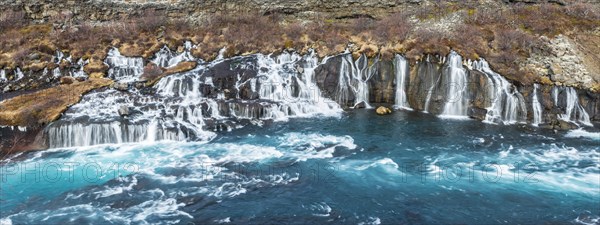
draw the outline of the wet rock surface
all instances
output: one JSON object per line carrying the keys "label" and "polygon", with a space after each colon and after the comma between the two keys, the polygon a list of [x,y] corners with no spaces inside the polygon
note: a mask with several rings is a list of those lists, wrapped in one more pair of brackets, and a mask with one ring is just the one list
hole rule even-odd
{"label": "wet rock surface", "polygon": [[[320,93],[319,100],[332,101],[345,108],[365,108],[374,105],[393,105],[399,88],[397,78],[398,63],[391,60],[355,59],[343,54],[329,58],[320,63],[315,63],[316,58],[295,56],[289,52],[282,55],[254,55],[200,63],[192,70],[179,72],[162,78],[150,87],[140,86],[121,81],[116,82],[113,89],[103,89],[84,96],[83,102],[70,108],[61,119],[44,128],[44,142],[49,147],[85,145],[123,141],[159,140],[163,139],[180,140],[201,139],[206,131],[223,132],[250,124],[262,124],[288,116],[294,116],[318,110],[323,101],[312,101],[310,93]],[[406,74],[405,89],[409,108],[437,115],[443,114],[448,105],[449,99],[466,99],[467,108],[462,116],[499,124],[532,123],[534,119],[534,109],[538,103],[541,110],[539,127],[561,130],[572,129],[600,120],[600,95],[580,89],[547,85],[525,86],[518,83],[511,83],[492,71],[482,62],[460,65],[465,72],[466,81],[451,89],[448,61],[432,57],[409,67]],[[75,141],[60,143],[51,140],[70,140],[65,131],[84,124],[98,138],[84,142]],[[390,108],[378,107],[375,112],[382,115],[392,113]],[[466,94],[450,98],[448,92],[463,89]],[[130,78],[129,74],[136,73],[134,68],[123,72],[118,77]],[[156,132],[156,136],[149,136],[148,129]],[[365,101],[357,101],[360,96],[366,96]],[[534,91],[539,99],[533,102]]]}

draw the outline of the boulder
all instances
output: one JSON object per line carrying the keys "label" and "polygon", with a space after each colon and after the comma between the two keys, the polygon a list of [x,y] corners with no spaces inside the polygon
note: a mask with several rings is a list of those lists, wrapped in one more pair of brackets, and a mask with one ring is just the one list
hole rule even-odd
{"label": "boulder", "polygon": [[560,119],[556,122],[559,122],[555,125],[555,129],[562,130],[568,130],[577,129],[578,127],[577,125],[572,122],[561,120]]}
{"label": "boulder", "polygon": [[127,91],[129,86],[128,83],[120,82],[113,84],[113,88],[120,91]]}
{"label": "boulder", "polygon": [[76,79],[70,76],[64,76],[60,78],[60,84],[72,84],[76,82]]}
{"label": "boulder", "polygon": [[482,108],[476,107],[470,107],[468,110],[467,115],[471,118],[483,121],[484,120],[485,120],[487,114],[487,110]]}
{"label": "boulder", "polygon": [[360,102],[354,105],[354,109],[365,108],[366,108],[366,103],[364,102]]}
{"label": "boulder", "polygon": [[381,106],[376,109],[376,113],[379,115],[386,115],[392,113],[392,110],[386,107],[382,106]]}
{"label": "boulder", "polygon": [[124,117],[130,115],[130,111],[128,106],[124,105],[123,105],[119,107],[118,112],[120,116]]}

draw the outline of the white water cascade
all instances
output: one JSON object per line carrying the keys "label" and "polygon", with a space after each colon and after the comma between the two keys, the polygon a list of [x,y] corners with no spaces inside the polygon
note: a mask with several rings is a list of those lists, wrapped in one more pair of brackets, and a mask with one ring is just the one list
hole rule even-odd
{"label": "white water cascade", "polygon": [[447,60],[443,73],[446,83],[442,84],[446,86],[447,93],[446,94],[447,98],[441,116],[446,117],[452,117],[467,118],[468,102],[468,94],[467,90],[468,82],[467,72],[465,68],[463,68],[462,61],[462,57],[453,51],[449,55],[448,62]]}
{"label": "white water cascade", "polygon": [[88,75],[84,72],[84,68],[89,62],[89,60],[87,60],[79,59],[77,62],[77,68],[75,68],[71,69],[70,74],[73,77],[88,77]]}
{"label": "white water cascade", "polygon": [[1,69],[0,72],[0,83],[6,82],[8,81],[6,75],[6,73],[4,69]]}
{"label": "white water cascade", "polygon": [[580,104],[577,92],[573,87],[560,87],[554,86],[552,92],[553,90],[553,96],[555,104],[558,108],[559,98],[559,94],[564,94],[566,103],[565,109],[565,113],[558,116],[561,120],[573,122],[582,124],[588,126],[592,126],[589,115],[585,110]]}
{"label": "white water cascade", "polygon": [[505,79],[505,78],[491,70],[488,63],[483,59],[480,60],[474,63],[474,68],[486,74],[488,81],[488,93],[493,94],[487,112],[484,122],[495,123],[513,124],[526,121],[527,112],[523,96],[517,91],[516,87]]}
{"label": "white water cascade", "polygon": [[[267,109],[267,114],[270,119],[281,120],[290,117],[304,117],[313,116],[317,114],[326,115],[337,115],[342,109],[334,102],[321,96],[321,92],[316,84],[314,70],[319,64],[315,52],[311,53],[302,57],[295,53],[284,53],[280,55],[275,59],[271,57],[262,55],[257,56],[259,88],[258,92],[261,99],[283,103],[277,106],[273,105]],[[295,66],[302,68],[300,73]],[[298,92],[296,97],[294,92]]]}
{"label": "white water cascade", "polygon": [[402,109],[412,110],[409,103],[408,104],[406,85],[407,87],[407,81],[409,73],[409,67],[408,62],[405,58],[400,55],[396,55],[393,62],[395,71],[396,86],[395,95],[395,103],[394,107]]}
{"label": "white water cascade", "polygon": [[[428,55],[425,63],[423,63],[426,69],[425,72],[430,80],[429,87],[427,90],[427,93],[424,105],[424,111],[422,112],[429,113],[430,105],[432,96],[435,89],[440,81],[441,77],[437,73],[437,69],[435,68],[436,66],[431,63],[430,62],[430,56]],[[434,77],[437,75],[437,79]]]}
{"label": "white water cascade", "polygon": [[[259,54],[245,57],[239,57],[207,63],[199,61],[199,65],[193,70],[164,77],[155,84],[156,94],[145,94],[135,89],[125,92],[110,89],[89,94],[84,97],[81,102],[70,108],[60,120],[49,125],[46,129],[50,147],[84,146],[111,143],[136,142],[166,140],[183,140],[206,141],[213,139],[216,133],[205,130],[209,122],[214,130],[229,130],[243,126],[245,120],[260,125],[262,120],[284,120],[290,117],[305,117],[317,115],[339,116],[342,110],[337,103],[322,97],[314,79],[314,70],[319,64],[315,53],[303,56],[293,53],[284,53],[276,57]],[[221,72],[231,74],[237,73],[237,77],[226,77],[237,79],[234,86],[239,96],[232,98],[228,96],[222,86],[217,86],[217,80],[223,81]],[[258,97],[250,99],[239,98],[242,91],[256,92]],[[118,116],[123,108],[129,109],[130,113],[124,116]],[[232,71],[211,72],[216,67]],[[255,75],[248,77],[242,74],[253,74],[247,71],[255,71]],[[157,53],[156,59],[162,57],[163,53]]]}
{"label": "white water cascade", "polygon": [[184,51],[178,54],[173,52],[165,45],[156,55],[152,62],[157,65],[161,67],[168,68],[176,65],[184,61],[196,61],[196,58],[191,54],[191,50],[196,47],[189,41],[184,42]]}
{"label": "white water cascade", "polygon": [[24,75],[20,68],[17,67],[15,71],[14,70],[15,76],[16,78],[12,81],[17,81],[22,79],[23,77],[24,79]]}
{"label": "white water cascade", "polygon": [[364,103],[366,108],[372,108],[369,103],[369,87],[368,82],[377,71],[375,66],[378,62],[378,58],[376,58],[372,65],[369,65],[369,61],[367,56],[363,54],[354,63],[351,54],[347,54],[342,58],[341,69],[340,67],[339,90],[338,96],[343,103],[348,99],[348,86],[353,93],[355,98],[353,106],[355,106],[362,102]]}
{"label": "white water cascade", "polygon": [[122,55],[117,48],[111,48],[108,53],[105,62],[109,67],[108,73],[108,77],[119,81],[128,82],[136,81],[143,72],[144,63],[143,58],[139,57],[127,57]]}
{"label": "white water cascade", "polygon": [[532,95],[532,102],[533,116],[533,120],[532,125],[537,126],[543,122],[542,119],[542,107],[538,96],[539,84],[535,83],[537,84],[534,84],[534,89]]}

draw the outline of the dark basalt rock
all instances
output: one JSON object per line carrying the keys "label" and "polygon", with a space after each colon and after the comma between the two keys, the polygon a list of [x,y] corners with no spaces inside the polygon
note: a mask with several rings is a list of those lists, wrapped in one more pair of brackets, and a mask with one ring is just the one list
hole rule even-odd
{"label": "dark basalt rock", "polygon": [[554,125],[554,129],[561,130],[569,130],[578,128],[578,125],[571,122],[561,120],[557,120],[555,124]]}
{"label": "dark basalt rock", "polygon": [[467,112],[469,117],[474,119],[481,120],[485,120],[487,114],[487,110],[482,108],[476,107],[470,107]]}
{"label": "dark basalt rock", "polygon": [[122,117],[128,116],[130,115],[130,111],[128,106],[124,105],[122,105],[118,110],[119,115]]}
{"label": "dark basalt rock", "polygon": [[318,66],[315,70],[315,77],[317,85],[324,97],[331,99],[341,104],[339,105],[345,106],[352,105],[354,101],[354,97],[353,93],[349,93],[349,97],[348,101],[343,103],[343,104],[338,101],[338,96],[337,95],[340,71],[341,64],[343,59],[343,55],[337,55],[339,56],[334,56],[328,59],[326,63]]}
{"label": "dark basalt rock", "polygon": [[370,102],[387,103],[394,103],[395,99],[395,91],[396,87],[395,80],[395,69],[393,64],[391,60],[384,61],[380,61],[375,65],[377,72],[369,81],[369,86]]}
{"label": "dark basalt rock", "polygon": [[255,99],[259,93],[253,93],[248,82],[251,78],[256,78],[257,74],[257,66],[255,56],[250,57],[238,57],[222,61],[204,71],[204,77],[211,77],[214,85],[214,90],[212,86],[204,85],[201,88],[203,93],[207,96],[216,97],[217,92],[222,91],[226,99],[236,99],[239,93],[235,84],[244,84],[239,87],[242,94],[239,96],[243,99]]}

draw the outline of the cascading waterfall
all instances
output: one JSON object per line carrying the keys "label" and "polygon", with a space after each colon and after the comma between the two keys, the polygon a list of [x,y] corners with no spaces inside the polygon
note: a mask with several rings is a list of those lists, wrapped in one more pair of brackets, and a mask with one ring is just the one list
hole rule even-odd
{"label": "cascading waterfall", "polygon": [[176,65],[184,61],[196,61],[196,59],[191,53],[191,51],[194,47],[190,41],[186,41],[184,44],[184,51],[179,54],[174,53],[165,45],[156,55],[152,62],[158,66],[168,68]]}
{"label": "cascading waterfall", "polygon": [[6,75],[6,73],[4,69],[1,69],[0,72],[0,82],[6,82],[8,81]]}
{"label": "cascading waterfall", "polygon": [[340,91],[337,95],[342,97],[340,102],[345,102],[348,98],[347,87],[350,87],[355,97],[354,106],[357,106],[360,102],[364,103],[366,108],[371,108],[369,101],[369,87],[368,82],[377,71],[375,66],[378,61],[377,57],[371,66],[369,66],[368,56],[362,54],[354,63],[351,54],[347,54],[343,57],[340,71],[339,88]]}
{"label": "cascading waterfall", "polygon": [[143,72],[144,63],[143,58],[139,57],[127,57],[122,55],[117,48],[111,48],[108,53],[105,62],[109,67],[108,73],[108,77],[120,81],[127,82],[136,81]]}
{"label": "cascading waterfall", "polygon": [[532,125],[537,126],[542,123],[542,107],[538,97],[539,84],[535,83],[537,84],[534,84],[534,89],[532,95],[532,102],[533,116],[533,120]]}
{"label": "cascading waterfall", "polygon": [[446,82],[441,85],[445,85],[447,91],[446,95],[447,97],[445,106],[444,104],[444,109],[441,115],[448,117],[467,117],[468,103],[468,98],[467,87],[468,83],[467,72],[462,64],[462,57],[453,51],[450,54],[445,66],[443,73],[443,78],[447,78]]}
{"label": "cascading waterfall", "polygon": [[[430,63],[430,56],[428,55],[426,59],[426,62],[422,65],[425,67],[424,72],[427,76],[426,80],[427,79],[429,79],[430,83],[424,85],[429,85],[426,98],[425,99],[424,108],[423,108],[425,113],[429,113],[429,109],[433,93],[439,82],[440,82],[441,76],[439,76],[438,71],[432,63]],[[423,73],[420,70],[419,73]]]}
{"label": "cascading waterfall", "polygon": [[[280,55],[275,59],[259,54],[257,63],[259,72],[257,76],[260,83],[258,92],[261,99],[271,101],[280,102],[279,106],[275,106],[267,108],[268,114],[273,119],[278,120],[285,119],[291,116],[303,117],[310,116],[317,114],[330,115],[334,115],[340,112],[340,106],[330,100],[322,97],[314,79],[314,70],[318,65],[318,59],[315,53],[312,52],[302,57],[295,53],[284,53]],[[297,65],[301,67],[302,73],[300,73],[293,67]],[[294,92],[299,93],[295,96]]]}
{"label": "cascading waterfall", "polygon": [[[88,77],[84,70],[85,65],[89,64],[89,60],[84,60],[80,58],[77,62],[77,66],[70,68],[68,72],[69,76],[77,78],[80,77]],[[71,58],[71,56],[65,57],[65,54],[61,51],[56,51],[56,53],[53,57],[53,62],[57,64],[61,64],[64,59],[67,63],[72,63]],[[57,67],[52,70],[52,77],[56,79],[62,76],[61,68]]]}
{"label": "cascading waterfall", "polygon": [[15,77],[14,81],[18,81],[22,79],[23,77],[24,79],[24,75],[20,68],[17,67],[15,71],[14,70],[15,74],[16,79]]}
{"label": "cascading waterfall", "polygon": [[[328,57],[321,62],[313,51],[306,55],[285,52],[277,56],[259,54],[216,60],[209,63],[194,59],[190,52],[193,46],[187,42],[183,52],[175,53],[165,47],[154,56],[152,61],[162,67],[171,67],[183,61],[196,60],[198,66],[193,70],[164,77],[154,85],[155,94],[135,89],[125,92],[109,89],[96,91],[83,97],[81,102],[70,108],[59,121],[51,124],[46,128],[50,147],[86,146],[99,144],[167,140],[189,140],[202,141],[211,140],[216,134],[212,131],[230,130],[248,123],[262,124],[262,120],[285,120],[291,117],[306,117],[318,115],[338,115],[342,110],[337,103],[323,97],[316,84],[315,68],[327,61]],[[469,103],[467,85],[469,76],[459,55],[453,51],[447,58],[443,70],[428,61],[419,66],[418,90],[429,90],[424,101],[424,110],[434,107],[433,111],[443,116],[466,116]],[[524,98],[513,85],[500,75],[492,71],[484,59],[472,63],[473,68],[484,73],[488,84],[484,92],[492,101],[484,104],[487,110],[485,122],[511,124],[528,120]],[[340,73],[336,92],[339,103],[345,104],[352,99],[354,106],[362,102],[369,108],[369,81],[377,72],[377,58],[372,65],[364,54],[354,62],[351,54],[341,55]],[[124,82],[136,80],[143,70],[143,60],[121,56],[117,49],[112,49],[105,62],[110,66],[109,76]],[[578,101],[577,94],[573,88],[555,88],[552,92],[555,104],[559,104],[559,94],[565,93],[566,99],[565,113],[560,119],[589,124],[589,117]],[[393,62],[396,82],[395,99],[396,107],[410,109],[408,101],[409,64],[401,55],[396,55]],[[539,96],[539,85],[535,84],[532,96],[534,125],[542,123],[542,112]],[[447,102],[440,105],[442,95],[450,96]],[[128,109],[126,113],[121,113],[122,109]],[[411,93],[418,92],[411,87]]]}
{"label": "cascading waterfall", "polygon": [[592,126],[589,115],[585,110],[580,104],[577,92],[573,87],[558,87],[554,86],[553,89],[553,96],[555,104],[558,107],[559,100],[558,100],[560,92],[564,93],[566,102],[565,113],[561,115],[559,115],[559,119],[566,121],[572,121],[570,122],[580,123],[587,126]]}
{"label": "cascading waterfall", "polygon": [[[237,120],[284,120],[289,117],[303,117],[316,115],[337,116],[342,110],[335,102],[322,97],[314,80],[314,69],[319,65],[317,56],[313,53],[303,56],[293,53],[284,53],[276,57],[267,56],[259,54],[245,57],[239,57],[230,61],[218,60],[207,64],[200,61],[198,66],[193,70],[164,77],[155,84],[156,94],[144,94],[134,89],[128,92],[122,92],[110,89],[85,95],[82,101],[69,109],[60,120],[49,125],[46,129],[50,147],[84,146],[111,143],[136,142],[145,142],[163,140],[184,140],[207,141],[215,137],[215,133],[205,130],[208,120],[213,124],[226,124],[226,130],[240,126]],[[226,63],[228,69],[235,66],[256,71],[256,76],[249,78],[243,78],[238,74],[235,86],[238,90],[238,98],[232,99],[225,98],[223,90],[215,95],[202,90],[210,89],[216,91],[222,88],[213,83],[214,76],[222,76],[208,71],[222,63]],[[239,93],[245,84],[250,86],[250,91],[258,93],[258,98],[251,100],[239,99]],[[119,116],[119,110],[124,107],[132,112],[125,117]],[[158,52],[155,59],[172,57],[163,55],[169,51]],[[214,126],[215,131],[221,127]]]}
{"label": "cascading waterfall", "polygon": [[84,72],[84,68],[89,62],[89,60],[87,60],[79,59],[77,63],[77,68],[75,68],[71,69],[70,74],[73,77],[88,77],[88,75]]}
{"label": "cascading waterfall", "polygon": [[513,124],[519,122],[524,122],[527,116],[527,112],[523,96],[517,91],[516,87],[505,79],[505,78],[491,70],[488,63],[483,59],[474,63],[474,68],[486,74],[488,81],[488,93],[494,93],[493,97],[487,110],[488,111],[484,122],[496,123]]}
{"label": "cascading waterfall", "polygon": [[406,87],[407,85],[407,78],[409,74],[409,68],[408,61],[402,56],[397,54],[395,57],[393,62],[395,70],[396,87],[395,94],[395,107],[398,108],[412,110],[409,103],[408,104]]}

